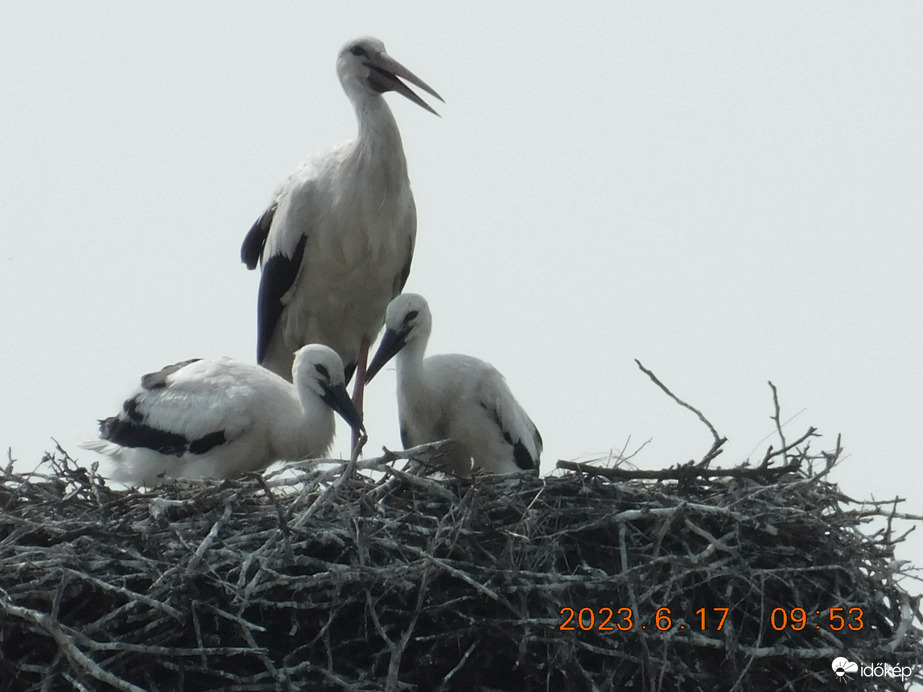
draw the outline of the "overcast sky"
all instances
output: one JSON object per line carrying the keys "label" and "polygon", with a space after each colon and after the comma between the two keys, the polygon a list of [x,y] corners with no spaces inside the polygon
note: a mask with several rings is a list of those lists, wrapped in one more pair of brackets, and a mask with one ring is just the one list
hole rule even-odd
{"label": "overcast sky", "polygon": [[[923,512],[923,365],[923,281],[923,6],[913,3],[641,3],[567,7],[557,3],[504,3],[465,12],[463,5],[338,3],[325,10],[303,3],[6,3],[0,23],[0,198],[3,383],[0,389],[0,443],[27,467],[57,440],[84,463],[94,459],[76,443],[97,434],[96,419],[114,414],[142,374],[185,358],[227,355],[254,360],[258,276],[239,263],[239,243],[285,177],[305,158],[356,135],[353,112],[335,76],[336,51],[348,40],[368,33],[445,97],[440,119],[395,94],[386,95],[400,125],[418,210],[417,248],[407,288],[428,297],[435,317],[430,352],[467,352],[497,365],[545,437],[544,472],[559,459],[593,459],[650,441],[632,462],[654,469],[701,457],[712,443],[708,430],[659,391],[633,363],[639,359],[729,438],[721,465],[758,460],[773,439],[771,379],[778,387],[789,439],[816,425],[815,449],[832,448],[841,432],[847,457],[831,477],[852,497],[908,497],[907,511]],[[367,394],[368,454],[399,445],[392,364]],[[923,563],[923,540],[915,539],[902,555]],[[346,453],[348,436],[342,421],[335,452]]]}

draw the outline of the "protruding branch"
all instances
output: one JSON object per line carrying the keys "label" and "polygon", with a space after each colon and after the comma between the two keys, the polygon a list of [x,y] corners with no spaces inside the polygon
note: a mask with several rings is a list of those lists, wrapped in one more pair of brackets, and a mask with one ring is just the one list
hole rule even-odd
{"label": "protruding branch", "polygon": [[668,389],[656,376],[653,372],[643,366],[639,359],[634,359],[637,365],[656,385],[678,404],[696,414],[699,419],[707,426],[717,444],[722,439],[715,428],[705,416],[697,409],[679,398]]}

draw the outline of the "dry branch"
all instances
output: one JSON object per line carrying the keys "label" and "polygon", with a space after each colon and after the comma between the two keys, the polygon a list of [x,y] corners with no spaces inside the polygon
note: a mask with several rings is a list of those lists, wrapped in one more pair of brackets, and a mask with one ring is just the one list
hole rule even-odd
{"label": "dry branch", "polygon": [[[923,649],[919,604],[900,584],[915,573],[907,563],[894,560],[898,524],[921,519],[900,511],[901,502],[857,504],[824,479],[840,452],[808,453],[813,430],[752,467],[720,469],[698,462],[656,472],[616,470],[562,461],[556,475],[457,479],[432,471],[442,443],[374,459],[302,463],[280,474],[221,482],[178,482],[151,493],[112,490],[95,474],[79,467],[60,449],[48,458],[53,474],[16,474],[11,465],[0,473],[0,690],[88,689],[119,690],[483,689],[830,690],[832,657],[918,667]],[[865,625],[857,631],[830,629],[829,608],[863,607]],[[772,612],[778,608],[810,612],[810,627],[773,629]],[[905,689],[894,679],[880,679],[862,689]],[[670,626],[657,630],[657,613],[668,607]],[[611,631],[598,629],[608,607],[612,609]],[[885,527],[867,536],[862,527],[874,519]],[[574,609],[573,630],[561,630],[568,608]],[[715,618],[722,607],[729,610],[721,630]],[[632,628],[623,632],[625,610],[631,608]]]}

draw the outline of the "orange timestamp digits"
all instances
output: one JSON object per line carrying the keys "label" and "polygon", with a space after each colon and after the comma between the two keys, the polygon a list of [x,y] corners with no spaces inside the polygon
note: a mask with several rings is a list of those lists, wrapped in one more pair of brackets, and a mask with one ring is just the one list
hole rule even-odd
{"label": "orange timestamp digits", "polygon": [[[595,631],[604,632],[640,630],[668,631],[674,629],[703,631],[708,630],[721,631],[729,613],[729,608],[715,607],[710,609],[700,608],[694,612],[695,616],[688,625],[685,619],[675,620],[673,612],[667,607],[658,608],[650,621],[640,621],[630,607],[613,608],[603,607],[595,609],[588,607],[577,609],[565,606],[559,612],[563,619],[558,628],[562,631]],[[774,608],[770,614],[769,623],[774,631],[816,629],[861,631],[865,626],[863,607],[843,607],[812,610],[797,607],[788,609],[780,607]]]}
{"label": "orange timestamp digits", "polygon": [[[586,606],[577,610],[571,607],[562,607],[559,612],[564,619],[557,628],[562,631],[590,631],[594,630],[602,632],[627,631],[637,628],[644,630],[649,628],[647,623],[637,624],[635,614],[631,608],[623,607],[614,610],[608,607],[602,607],[595,610]],[[709,623],[717,631],[721,631],[730,608],[712,608],[713,616],[707,619],[708,612],[707,608],[699,608],[695,613],[699,630],[707,630]],[[685,622],[675,623],[671,609],[663,606],[655,612],[650,628],[660,631],[668,631],[675,627],[682,630],[687,628]],[[687,629],[694,629],[691,625]]]}
{"label": "orange timestamp digits", "polygon": [[777,607],[770,612],[770,626],[777,631],[788,629],[799,631],[812,626],[818,630],[822,628],[834,631],[841,631],[845,629],[858,632],[864,628],[864,610],[860,607],[830,607],[828,617],[826,621],[822,618],[823,610],[808,611],[799,607],[788,609]]}

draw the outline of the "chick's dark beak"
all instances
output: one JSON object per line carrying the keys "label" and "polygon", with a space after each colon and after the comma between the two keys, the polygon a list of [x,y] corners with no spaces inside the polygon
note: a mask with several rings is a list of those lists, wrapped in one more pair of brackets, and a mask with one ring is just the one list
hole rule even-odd
{"label": "chick's dark beak", "polygon": [[379,370],[401,350],[406,343],[405,339],[406,333],[398,332],[392,329],[387,329],[383,336],[376,352],[368,366],[366,374],[366,382],[369,382]]}
{"label": "chick's dark beak", "polygon": [[350,398],[344,383],[338,385],[328,385],[324,387],[324,394],[321,398],[331,409],[337,413],[350,425],[352,429],[365,431],[362,417]]}

